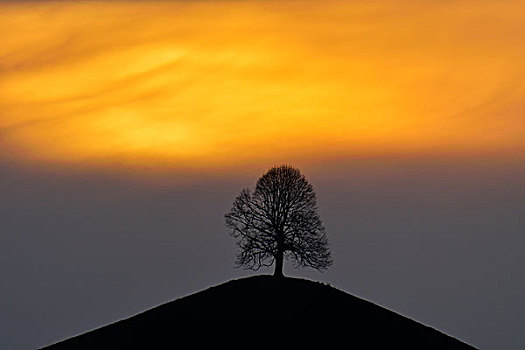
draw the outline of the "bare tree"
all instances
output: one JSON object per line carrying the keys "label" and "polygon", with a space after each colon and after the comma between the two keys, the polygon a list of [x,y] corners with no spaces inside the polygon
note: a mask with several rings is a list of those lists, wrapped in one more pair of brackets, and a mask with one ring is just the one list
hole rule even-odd
{"label": "bare tree", "polygon": [[262,266],[270,266],[275,262],[274,276],[282,277],[284,258],[292,261],[295,267],[303,266],[323,270],[329,267],[332,263],[325,230],[317,211],[316,194],[311,184],[298,169],[287,165],[272,168],[258,179],[254,193],[247,188],[243,189],[234,201],[231,211],[225,215],[226,226],[231,230],[230,234],[238,240],[237,244],[240,249],[237,259],[237,266],[257,270]]}

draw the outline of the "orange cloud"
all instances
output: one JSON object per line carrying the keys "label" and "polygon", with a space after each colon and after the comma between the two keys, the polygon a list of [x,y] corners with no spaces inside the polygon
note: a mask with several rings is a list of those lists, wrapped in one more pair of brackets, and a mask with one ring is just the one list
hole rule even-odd
{"label": "orange cloud", "polygon": [[113,162],[131,164],[168,164],[175,167],[224,167],[250,160],[278,160],[296,157],[315,159],[337,156],[412,153],[437,154],[523,151],[525,96],[524,86],[525,60],[525,10],[519,1],[464,1],[443,3],[410,1],[394,5],[389,1],[347,1],[203,2],[85,2],[0,3],[0,32],[7,33],[0,44],[0,157],[26,162],[39,161],[72,164]]}

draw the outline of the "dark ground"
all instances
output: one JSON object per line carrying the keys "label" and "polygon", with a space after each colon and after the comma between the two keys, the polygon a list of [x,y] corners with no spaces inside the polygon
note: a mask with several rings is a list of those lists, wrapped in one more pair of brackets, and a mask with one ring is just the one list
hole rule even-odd
{"label": "dark ground", "polygon": [[359,349],[475,349],[469,345],[393,312],[324,284],[301,279],[289,278],[280,279],[269,276],[258,276],[231,281],[154,308],[134,316],[52,345],[44,349],[81,349],[178,348],[182,346],[203,346],[236,348],[261,347],[281,348],[288,346],[309,348],[316,346],[337,345],[338,348]]}

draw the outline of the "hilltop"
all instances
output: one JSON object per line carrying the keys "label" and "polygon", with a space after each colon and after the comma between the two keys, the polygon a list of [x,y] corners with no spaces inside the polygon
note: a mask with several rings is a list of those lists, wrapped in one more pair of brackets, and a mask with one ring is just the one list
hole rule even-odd
{"label": "hilltop", "polygon": [[309,348],[315,346],[338,345],[338,347],[361,349],[475,349],[470,346],[443,333],[369,302],[356,297],[325,284],[296,278],[276,278],[269,276],[255,276],[231,281],[156,307],[134,316],[49,346],[44,349],[100,349],[104,348],[119,349],[177,348],[190,345],[197,347],[207,346],[232,348],[301,346]]}

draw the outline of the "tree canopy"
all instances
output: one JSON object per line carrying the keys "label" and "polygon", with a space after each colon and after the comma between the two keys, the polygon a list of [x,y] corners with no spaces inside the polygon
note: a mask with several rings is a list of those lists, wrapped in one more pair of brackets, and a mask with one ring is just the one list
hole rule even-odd
{"label": "tree canopy", "polygon": [[289,165],[284,165],[272,168],[259,178],[253,192],[247,188],[242,189],[234,201],[231,211],[225,215],[226,226],[231,230],[230,234],[237,239],[239,250],[237,257],[237,266],[257,270],[263,266],[270,266],[275,263],[275,276],[283,276],[283,264],[285,259],[292,261],[295,267],[311,267],[321,271],[333,264],[328,246],[328,241],[325,230],[317,210],[316,194],[311,184],[299,170]]}

